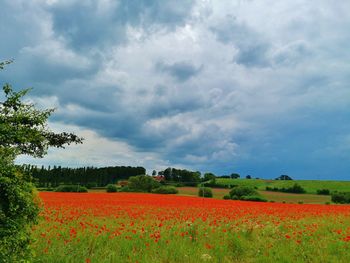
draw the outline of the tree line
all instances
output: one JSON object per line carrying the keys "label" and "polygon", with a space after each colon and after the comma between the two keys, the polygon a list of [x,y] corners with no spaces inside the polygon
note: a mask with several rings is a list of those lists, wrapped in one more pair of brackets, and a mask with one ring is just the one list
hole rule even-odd
{"label": "tree line", "polygon": [[22,167],[23,171],[30,174],[34,179],[35,184],[39,187],[56,187],[62,184],[77,184],[89,187],[103,187],[109,184],[114,184],[120,180],[126,180],[130,177],[147,173],[144,167],[119,166],[98,168],[96,167],[90,167],[70,168],[58,166],[50,167],[39,167],[32,165],[23,165]]}

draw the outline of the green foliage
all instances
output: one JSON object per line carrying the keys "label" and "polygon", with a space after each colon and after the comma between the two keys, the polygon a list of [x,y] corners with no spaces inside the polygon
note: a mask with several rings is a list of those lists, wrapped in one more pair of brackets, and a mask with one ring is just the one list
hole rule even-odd
{"label": "green foliage", "polygon": [[[40,110],[36,109],[34,104],[21,102],[23,97],[29,92],[29,88],[16,93],[8,83],[2,87],[5,94],[5,101],[0,102],[0,262],[25,262],[30,256],[30,252],[29,245],[31,240],[30,231],[32,225],[36,223],[37,216],[39,211],[38,200],[36,196],[31,176],[22,171],[24,170],[14,165],[14,160],[17,155],[24,154],[30,155],[34,157],[43,157],[50,146],[63,148],[64,144],[77,143],[81,143],[83,139],[71,133],[61,133],[57,134],[49,130],[47,126],[47,121],[54,109]],[[0,69],[2,69],[12,61],[0,62]]]}
{"label": "green foliage", "polygon": [[331,198],[332,202],[337,203],[346,204],[350,203],[350,192],[334,192],[331,194]]}
{"label": "green foliage", "polygon": [[71,192],[84,193],[88,192],[87,188],[83,186],[77,185],[62,185],[58,186],[55,190],[55,192]]}
{"label": "green foliage", "polygon": [[239,199],[243,201],[249,201],[262,202],[266,202],[268,201],[264,198],[260,196],[256,195],[253,195],[249,196],[243,196]]}
{"label": "green foliage", "polygon": [[171,186],[162,186],[157,188],[156,188],[150,191],[153,193],[162,194],[177,194],[178,192],[178,191],[175,187]]}
{"label": "green foliage", "polygon": [[233,200],[233,197],[235,197],[235,199],[241,199],[244,195],[245,197],[250,196],[257,196],[258,194],[256,190],[254,188],[246,186],[237,186],[232,189],[229,194]]}
{"label": "green foliage", "polygon": [[169,167],[163,171],[160,171],[159,174],[164,176],[166,181],[181,182],[190,182],[193,184],[191,185],[196,185],[196,183],[200,182],[200,178],[201,174],[199,171],[193,172],[194,171],[189,171],[185,169],[177,169]]}
{"label": "green foliage", "polygon": [[161,186],[160,183],[155,180],[151,177],[146,175],[139,175],[137,176],[133,176],[129,178],[128,183],[128,190],[138,192],[151,192],[152,190]]}
{"label": "green foliage", "polygon": [[0,262],[17,262],[24,258],[28,258],[30,255],[29,245],[30,239],[30,227],[37,222],[37,217],[39,210],[39,201],[36,197],[36,194],[33,186],[30,180],[29,176],[22,174],[14,165],[1,168],[0,173]]}
{"label": "green foliage", "polygon": [[117,186],[114,184],[108,184],[106,187],[106,192],[111,193],[117,192],[118,190]]}
{"label": "green foliage", "polygon": [[267,186],[266,185],[266,190],[269,191],[281,192],[290,193],[295,193],[299,194],[306,193],[305,189],[298,184],[296,183],[290,187],[286,188],[284,187],[280,188],[274,187],[274,188]]}
{"label": "green foliage", "polygon": [[318,195],[330,195],[330,190],[328,189],[318,189],[317,192]]}
{"label": "green foliage", "polygon": [[198,196],[201,197],[206,197],[210,198],[213,197],[212,189],[207,187],[200,187],[198,191]]}
{"label": "green foliage", "polygon": [[287,188],[292,187],[295,183],[299,184],[303,188],[304,188],[306,192],[312,194],[316,194],[318,189],[328,189],[332,192],[337,191],[346,192],[350,192],[350,181],[334,181],[312,180],[275,180],[253,179],[248,180],[244,179],[231,179],[219,177],[216,180],[216,187],[219,186],[224,187],[228,185],[232,186],[233,185],[237,186],[242,185],[247,186],[256,187],[260,190],[265,190],[267,186],[271,188]]}
{"label": "green foliage", "polygon": [[231,199],[230,195],[224,195],[223,198],[224,200],[228,200]]}
{"label": "green foliage", "polygon": [[231,177],[229,178],[236,179],[240,178],[240,175],[237,173],[233,173],[229,176]]}
{"label": "green foliage", "polygon": [[206,181],[214,180],[215,183],[216,176],[212,173],[205,173],[204,176],[203,180]]}
{"label": "green foliage", "polygon": [[85,186],[87,189],[91,189],[92,188],[97,187],[97,183],[95,182],[89,182],[85,184]]}
{"label": "green foliage", "polygon": [[32,174],[32,175],[36,180],[36,185],[39,187],[55,187],[61,184],[78,184],[86,186],[87,188],[96,187],[103,187],[109,184],[115,184],[119,180],[127,179],[131,176],[135,176],[146,172],[145,168],[141,167],[120,166],[108,167],[86,167],[70,168],[58,166],[51,167],[39,167],[32,165],[26,165],[25,169]]}
{"label": "green foliage", "polygon": [[293,180],[290,176],[286,175],[282,175],[280,176],[275,179],[276,180]]}

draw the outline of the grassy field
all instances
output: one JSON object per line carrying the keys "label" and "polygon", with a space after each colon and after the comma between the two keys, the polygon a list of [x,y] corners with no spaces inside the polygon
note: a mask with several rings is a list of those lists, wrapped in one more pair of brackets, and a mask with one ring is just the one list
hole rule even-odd
{"label": "grassy field", "polygon": [[246,202],[192,197],[186,196],[132,193],[115,193],[111,194],[101,193],[63,193],[41,192],[40,196],[45,206],[40,223],[32,230],[36,241],[32,245],[36,256],[33,262],[48,263],[108,263],[121,262],[160,263],[182,262],[186,263],[211,262],[225,263],[240,262],[349,262],[350,254],[350,206],[265,203]]}
{"label": "grassy field", "polygon": [[350,181],[332,181],[310,180],[293,180],[289,181],[287,180],[283,181],[277,180],[250,179],[229,179],[222,178],[216,179],[216,183],[222,185],[244,185],[249,186],[256,187],[260,190],[265,190],[266,186],[279,188],[286,187],[290,187],[294,184],[297,183],[303,187],[307,192],[307,193],[314,194],[316,193],[318,189],[328,189],[332,191],[339,191],[350,192]]}
{"label": "grassy field", "polygon": [[[259,194],[269,201],[280,202],[280,203],[284,202],[289,203],[297,203],[301,202],[307,204],[324,204],[327,202],[331,202],[331,198],[330,196],[311,194],[294,194],[288,193],[274,192],[259,190]],[[179,195],[190,196],[198,196],[198,188],[194,187],[178,187]],[[224,189],[212,188],[213,194],[213,198],[223,199],[223,196],[229,193],[230,189]]]}

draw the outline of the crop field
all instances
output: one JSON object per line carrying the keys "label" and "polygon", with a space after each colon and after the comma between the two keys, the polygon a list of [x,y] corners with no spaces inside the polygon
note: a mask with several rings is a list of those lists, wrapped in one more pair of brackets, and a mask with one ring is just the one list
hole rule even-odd
{"label": "crop field", "polygon": [[235,179],[217,178],[216,183],[220,185],[242,185],[247,186],[256,187],[260,190],[265,190],[266,186],[279,188],[286,187],[291,187],[296,183],[303,187],[308,193],[312,194],[316,194],[317,190],[322,189],[328,189],[332,191],[350,192],[350,181],[332,181],[310,180],[275,180],[253,179]]}
{"label": "crop field", "polygon": [[43,202],[42,220],[32,231],[36,240],[32,245],[36,255],[36,262],[188,262],[347,262],[350,257],[350,205],[317,205],[295,204],[261,203],[200,198],[187,196],[132,193],[116,193],[112,194],[102,193],[57,193],[41,192],[40,196]]}

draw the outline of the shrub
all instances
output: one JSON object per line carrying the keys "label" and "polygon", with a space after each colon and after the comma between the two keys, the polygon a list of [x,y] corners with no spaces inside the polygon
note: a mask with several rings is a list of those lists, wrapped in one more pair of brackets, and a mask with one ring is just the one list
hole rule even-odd
{"label": "shrub", "polygon": [[242,196],[240,200],[245,201],[249,201],[262,202],[266,202],[268,201],[264,198],[260,196],[256,195],[251,195],[253,196]]}
{"label": "shrub", "polygon": [[211,198],[213,196],[212,189],[207,187],[200,187],[198,192],[198,196],[201,197],[207,197]]}
{"label": "shrub", "polygon": [[272,187],[266,186],[266,191],[274,191],[278,192],[295,193],[306,193],[305,189],[300,186],[300,185],[296,183],[291,187],[287,188],[283,187],[282,188]]}
{"label": "shrub", "polygon": [[83,186],[77,185],[62,185],[58,186],[55,190],[55,192],[76,192],[83,193],[88,192],[87,188]]}
{"label": "shrub", "polygon": [[331,198],[332,202],[336,203],[347,204],[345,203],[350,203],[350,192],[334,192],[331,194]]}
{"label": "shrub", "polygon": [[178,191],[175,187],[171,186],[163,186],[156,188],[151,191],[152,193],[163,194],[177,194],[178,192]]}
{"label": "shrub", "polygon": [[298,184],[296,183],[291,187],[286,189],[285,191],[289,193],[303,193],[307,192]]}
{"label": "shrub", "polygon": [[118,191],[118,189],[116,185],[114,184],[108,184],[106,187],[106,192],[109,193],[113,193]]}
{"label": "shrub", "polygon": [[244,196],[257,196],[258,194],[256,190],[254,188],[246,186],[239,186],[232,188],[232,189],[229,194],[233,200],[234,195],[235,197],[236,195],[237,199],[241,199]]}
{"label": "shrub", "polygon": [[228,195],[224,195],[223,199],[226,200],[228,200],[232,198]]}
{"label": "shrub", "polygon": [[318,191],[317,189],[317,194],[320,195],[330,195],[330,190],[328,189],[319,189]]}
{"label": "shrub", "polygon": [[84,186],[88,189],[90,189],[94,187],[97,187],[97,183],[95,182],[90,182],[88,183]]}
{"label": "shrub", "polygon": [[240,198],[236,195],[234,195],[230,197],[232,198],[230,199],[235,200],[239,200]]}

